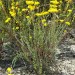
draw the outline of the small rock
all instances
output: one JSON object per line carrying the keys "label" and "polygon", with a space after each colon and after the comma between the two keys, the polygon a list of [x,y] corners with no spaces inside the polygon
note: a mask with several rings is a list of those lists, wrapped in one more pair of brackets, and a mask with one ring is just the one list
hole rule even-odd
{"label": "small rock", "polygon": [[71,45],[70,48],[70,49],[74,54],[75,52],[75,45]]}
{"label": "small rock", "polygon": [[74,36],[72,37],[75,37],[75,29],[72,29],[70,33]]}
{"label": "small rock", "polygon": [[18,75],[22,75],[20,74],[15,74]]}

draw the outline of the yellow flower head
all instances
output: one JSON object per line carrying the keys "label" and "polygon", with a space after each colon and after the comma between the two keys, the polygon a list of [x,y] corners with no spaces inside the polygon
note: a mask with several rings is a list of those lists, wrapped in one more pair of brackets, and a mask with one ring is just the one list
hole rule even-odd
{"label": "yellow flower head", "polygon": [[11,11],[10,9],[10,12],[9,12],[12,17],[15,17],[16,15],[16,14],[15,10]]}
{"label": "yellow flower head", "polygon": [[19,23],[18,19],[17,21],[16,19],[16,23]]}
{"label": "yellow flower head", "polygon": [[11,28],[14,30],[15,30],[15,27]]}
{"label": "yellow flower head", "polygon": [[68,22],[65,22],[66,25],[70,26],[70,22],[66,21]]}
{"label": "yellow flower head", "polygon": [[16,6],[20,4],[19,3],[17,0],[16,5]]}
{"label": "yellow flower head", "polygon": [[35,5],[39,5],[40,4],[37,0],[34,4]]}
{"label": "yellow flower head", "polygon": [[10,75],[14,75],[12,74],[7,74]]}
{"label": "yellow flower head", "polygon": [[69,9],[68,12],[71,13],[72,11],[72,9]]}
{"label": "yellow flower head", "polygon": [[46,21],[46,19],[42,19],[42,23],[45,23]]}
{"label": "yellow flower head", "polygon": [[26,16],[27,19],[31,18],[29,17],[31,16]]}
{"label": "yellow flower head", "polygon": [[23,12],[29,10],[24,8],[22,10]]}
{"label": "yellow flower head", "polygon": [[67,33],[67,30],[64,30],[64,33]]}
{"label": "yellow flower head", "polygon": [[56,5],[50,4],[50,8],[57,8],[59,6]]}
{"label": "yellow flower head", "polygon": [[0,0],[0,6],[2,6],[2,1]]}
{"label": "yellow flower head", "polygon": [[26,4],[29,5],[33,5],[34,3],[34,1],[26,1]]}
{"label": "yellow flower head", "polygon": [[29,38],[32,39],[32,36],[30,34]]}
{"label": "yellow flower head", "polygon": [[7,73],[11,73],[12,71],[12,67],[8,67],[6,71]]}
{"label": "yellow flower head", "polygon": [[56,9],[58,8],[51,8],[47,11],[51,13],[56,13],[60,11]]}
{"label": "yellow flower head", "polygon": [[18,27],[14,28],[17,30],[20,28]]}
{"label": "yellow flower head", "polygon": [[34,15],[38,16],[42,16],[42,14],[41,13],[37,13]]}
{"label": "yellow flower head", "polygon": [[49,14],[49,12],[47,11],[44,11],[42,12],[34,14],[37,16],[43,16]]}
{"label": "yellow flower head", "polygon": [[13,7],[15,4],[15,2],[13,0],[11,4]]}
{"label": "yellow flower head", "polygon": [[47,11],[44,11],[42,12],[34,14],[37,16],[43,16],[49,14],[49,12]]}
{"label": "yellow flower head", "polygon": [[16,8],[13,6],[10,8],[13,10]]}
{"label": "yellow flower head", "polygon": [[61,22],[61,23],[65,21],[62,19],[60,19],[59,22]]}
{"label": "yellow flower head", "polygon": [[40,13],[43,15],[46,15],[50,13],[48,11],[44,11]]}
{"label": "yellow flower head", "polygon": [[29,5],[28,4],[28,8],[32,11],[33,10],[35,10],[35,6]]}
{"label": "yellow flower head", "polygon": [[42,24],[46,27],[47,25],[47,23]]}
{"label": "yellow flower head", "polygon": [[5,23],[8,23],[11,19],[9,16],[5,21]]}
{"label": "yellow flower head", "polygon": [[55,1],[51,1],[49,2],[55,5],[59,4],[60,3],[56,0]]}

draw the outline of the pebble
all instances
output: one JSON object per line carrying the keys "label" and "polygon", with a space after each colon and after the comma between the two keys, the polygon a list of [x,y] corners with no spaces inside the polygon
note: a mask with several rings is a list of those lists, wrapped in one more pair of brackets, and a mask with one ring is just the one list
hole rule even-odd
{"label": "pebble", "polygon": [[73,53],[75,53],[75,45],[71,45],[70,48]]}

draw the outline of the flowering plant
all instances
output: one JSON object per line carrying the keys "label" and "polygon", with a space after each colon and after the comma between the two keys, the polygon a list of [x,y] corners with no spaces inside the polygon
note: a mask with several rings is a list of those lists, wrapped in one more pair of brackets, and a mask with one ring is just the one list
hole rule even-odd
{"label": "flowering plant", "polygon": [[[74,20],[73,14],[74,15],[72,11],[74,10],[73,6],[72,4],[74,3],[70,0],[65,0],[66,4],[65,3],[66,7],[63,6],[64,2],[61,0],[50,0],[49,4],[47,5],[49,5],[49,9],[48,10],[44,10],[40,11],[41,3],[35,0],[16,0],[18,1],[12,0],[8,0],[7,6],[4,1],[5,0],[0,0],[0,9],[2,16],[3,14],[2,19],[1,22],[2,22],[5,29],[5,30],[3,28],[3,32],[4,31],[6,32],[3,34],[8,34],[9,38],[11,38],[10,41],[13,41],[13,39],[17,40],[15,41],[17,46],[19,50],[16,51],[22,52],[21,57],[22,55],[22,58],[26,59],[28,62],[32,64],[35,70],[38,75],[42,75],[44,72],[44,68],[46,68],[45,72],[47,69],[48,71],[49,66],[52,62],[53,61],[55,60],[55,52],[56,52],[55,48],[58,46],[59,42],[61,39],[63,35],[64,31],[67,28],[65,27],[71,26],[71,25]],[[52,18],[49,21],[48,17]],[[72,20],[70,19],[72,15],[72,18],[73,16]],[[70,7],[72,5],[72,10]],[[17,53],[18,55],[21,53]],[[4,16],[3,13],[4,11]],[[49,16],[52,15],[51,17]],[[14,63],[14,58],[13,61]]]}

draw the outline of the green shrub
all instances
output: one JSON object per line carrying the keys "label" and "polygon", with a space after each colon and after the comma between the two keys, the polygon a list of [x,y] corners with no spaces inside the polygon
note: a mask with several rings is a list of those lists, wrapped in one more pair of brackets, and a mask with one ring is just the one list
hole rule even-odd
{"label": "green shrub", "polygon": [[[63,2],[61,0],[57,1],[58,0],[52,1],[50,1],[49,5],[49,9],[47,10],[44,9],[44,10],[40,12],[39,9],[41,5],[39,2],[34,0],[35,1],[16,0],[18,1],[13,0],[9,0],[5,3],[4,4],[4,0],[0,0],[2,3],[0,7],[1,7],[1,14],[4,13],[4,15],[2,16],[0,15],[2,18],[2,19],[1,23],[4,23],[2,24],[0,24],[4,27],[4,29],[5,33],[3,34],[7,34],[9,36],[11,43],[14,39],[14,45],[16,42],[16,44],[19,49],[19,50],[21,53],[16,56],[13,60],[13,63],[17,61],[18,57],[18,56],[23,58],[33,65],[33,66],[35,70],[38,75],[42,75],[44,72],[45,71],[50,71],[50,68],[49,68],[54,61],[55,61],[55,57],[56,49],[59,43],[59,42],[63,36],[64,32],[66,33],[66,31],[65,29],[72,24],[73,20],[69,19],[71,18],[71,13],[73,16],[72,11],[74,10],[73,6],[73,2],[68,1],[64,1],[66,2],[66,7],[63,8]],[[48,20],[48,18],[52,13],[52,16],[50,20]],[[72,8],[70,8],[70,5],[72,5]]]}

